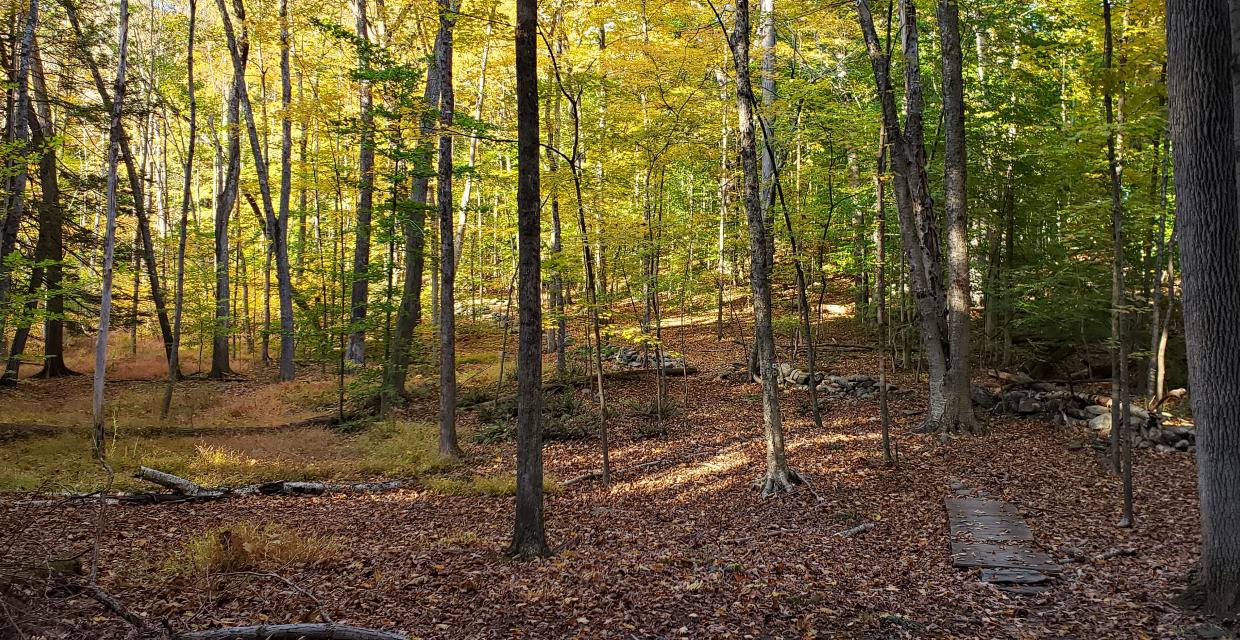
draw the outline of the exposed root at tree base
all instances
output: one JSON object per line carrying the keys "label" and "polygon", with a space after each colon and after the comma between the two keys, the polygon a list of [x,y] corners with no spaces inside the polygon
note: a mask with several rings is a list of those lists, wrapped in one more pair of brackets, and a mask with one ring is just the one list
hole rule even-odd
{"label": "exposed root at tree base", "polygon": [[780,494],[790,494],[795,492],[796,485],[804,484],[805,480],[798,472],[790,468],[769,472],[754,484],[761,488],[763,499]]}

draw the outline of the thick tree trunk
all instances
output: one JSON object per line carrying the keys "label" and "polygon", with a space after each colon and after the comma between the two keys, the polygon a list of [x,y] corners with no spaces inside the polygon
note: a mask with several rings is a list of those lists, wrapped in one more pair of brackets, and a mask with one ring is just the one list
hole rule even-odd
{"label": "thick tree trunk", "polygon": [[441,294],[439,331],[440,343],[439,390],[439,455],[452,459],[460,458],[462,454],[457,441],[456,424],[456,397],[455,310],[454,293],[456,262],[454,255],[454,233],[452,183],[453,160],[452,155],[453,142],[450,133],[454,118],[453,53],[452,29],[456,19],[456,7],[452,0],[438,0],[440,28],[448,33],[438,53],[437,70],[440,76],[439,124],[440,128],[438,156],[437,197],[440,233]]}
{"label": "thick tree trunk", "polygon": [[544,530],[541,416],[542,411],[541,312],[540,207],[537,48],[537,0],[516,0],[515,61],[518,138],[518,172],[517,195],[519,262],[519,316],[517,450],[517,490],[514,529],[509,554],[521,557],[546,555],[549,551]]}
{"label": "thick tree trunk", "polygon": [[1207,611],[1221,617],[1240,612],[1240,538],[1234,534],[1240,527],[1240,466],[1240,404],[1234,400],[1240,395],[1240,252],[1240,226],[1235,137],[1235,88],[1227,3],[1169,0],[1167,7],[1168,89],[1171,125],[1188,367],[1194,420],[1197,426],[1197,465],[1201,520],[1201,565],[1196,580]]}
{"label": "thick tree trunk", "polygon": [[947,223],[948,267],[947,317],[949,362],[944,381],[945,410],[941,416],[930,416],[937,424],[938,431],[954,433],[976,433],[979,427],[972,410],[969,361],[970,349],[970,275],[968,251],[967,190],[967,169],[962,61],[957,0],[939,0],[938,19],[941,38],[944,104],[945,146],[944,208]]}
{"label": "thick tree trunk", "polygon": [[[34,56],[35,32],[39,17],[39,0],[31,0],[24,17],[17,62],[16,97],[12,121],[8,123],[10,130],[9,138],[18,154],[29,153],[30,132],[29,121],[29,80],[31,64]],[[11,190],[7,195],[5,215],[0,232],[0,303],[7,302],[12,284],[12,276],[7,260],[10,254],[16,250],[19,225],[24,214],[26,185],[28,181],[28,162],[20,158],[14,164]],[[0,354],[8,350],[4,342],[4,332],[3,319],[0,319]]]}
{"label": "thick tree trunk", "polygon": [[770,233],[760,201],[761,187],[754,127],[754,99],[749,69],[749,41],[750,25],[748,0],[739,0],[736,5],[736,19],[729,43],[735,68],[739,147],[744,183],[744,202],[749,232],[751,287],[755,319],[754,346],[763,392],[763,415],[766,440],[766,470],[761,484],[764,496],[791,490],[802,480],[788,465],[784,445],[771,317],[770,271],[772,258],[768,237]]}
{"label": "thick tree trunk", "polygon": [[[373,205],[374,167],[374,139],[373,135],[372,92],[369,79],[363,78],[359,80],[360,133],[358,169],[360,182],[358,190],[353,261],[353,270],[351,275],[350,322],[351,327],[346,353],[347,360],[355,365],[362,365],[365,360],[365,323],[367,310],[371,220]],[[366,0],[356,0],[356,35],[363,43],[369,43],[367,9]],[[358,47],[358,68],[364,72],[369,69],[369,53],[366,46]]]}

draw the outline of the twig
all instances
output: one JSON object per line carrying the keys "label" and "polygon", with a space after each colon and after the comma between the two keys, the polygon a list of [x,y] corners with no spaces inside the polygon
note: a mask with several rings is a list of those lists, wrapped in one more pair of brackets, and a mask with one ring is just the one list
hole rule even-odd
{"label": "twig", "polygon": [[93,599],[100,603],[108,610],[132,625],[144,634],[151,635],[164,636],[161,632],[114,597],[92,583],[89,583],[83,586],[83,591]]}
{"label": "twig", "polygon": [[1127,547],[1120,547],[1118,548],[1113,548],[1098,554],[1089,559],[1093,562],[1099,562],[1118,557],[1122,557],[1133,556],[1137,554],[1137,550],[1135,548]]}
{"label": "twig", "polygon": [[836,533],[833,537],[847,538],[874,528],[875,524],[872,522],[867,522],[862,524]]}

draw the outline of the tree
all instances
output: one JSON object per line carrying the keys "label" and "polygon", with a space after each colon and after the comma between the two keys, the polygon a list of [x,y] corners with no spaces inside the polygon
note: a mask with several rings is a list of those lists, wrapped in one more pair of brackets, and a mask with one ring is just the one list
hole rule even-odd
{"label": "tree", "polygon": [[358,69],[361,74],[358,92],[360,109],[359,126],[360,137],[358,167],[360,182],[358,193],[356,217],[356,230],[351,281],[351,309],[350,318],[351,330],[346,351],[346,359],[357,366],[363,364],[365,359],[365,323],[368,297],[371,221],[373,205],[374,171],[374,139],[372,106],[373,100],[370,80],[366,76],[369,69],[369,38],[366,0],[355,0],[356,34],[358,41]]}
{"label": "tree", "polygon": [[[744,184],[743,195],[748,227],[750,258],[750,281],[755,325],[754,334],[754,349],[762,387],[764,428],[766,444],[766,471],[760,483],[764,497],[793,490],[795,485],[802,482],[800,475],[789,467],[785,452],[771,314],[770,274],[773,258],[771,251],[770,229],[760,202],[760,178],[754,129],[754,111],[755,103],[749,69],[749,43],[750,25],[748,0],[739,0],[736,4],[735,25],[727,38],[734,64],[738,121],[739,150]],[[724,22],[717,14],[721,28]]]}
{"label": "tree", "polygon": [[460,458],[462,454],[457,442],[456,415],[455,301],[454,296],[456,261],[454,257],[454,232],[452,178],[453,169],[451,128],[453,123],[455,104],[452,70],[453,60],[452,28],[456,18],[456,7],[451,0],[439,0],[440,28],[447,34],[442,47],[438,48],[436,67],[440,77],[439,122],[440,129],[438,159],[437,199],[440,227],[441,296],[439,333],[440,337],[440,355],[439,454],[452,459]]}
{"label": "tree", "polygon": [[1234,533],[1240,526],[1240,464],[1240,405],[1234,401],[1240,394],[1240,252],[1240,227],[1237,162],[1234,144],[1236,109],[1228,3],[1217,0],[1203,2],[1169,0],[1167,7],[1167,86],[1172,140],[1185,325],[1193,414],[1197,427],[1197,470],[1201,520],[1201,560],[1195,586],[1208,612],[1224,617],[1240,611],[1240,545]]}
{"label": "tree", "polygon": [[542,373],[541,350],[542,325],[541,298],[539,142],[537,60],[537,0],[516,0],[515,50],[518,154],[517,208],[518,212],[519,327],[517,372],[518,380],[516,503],[514,530],[509,553],[520,558],[549,554],[544,527],[542,444],[541,426],[542,415]]}
{"label": "tree", "polygon": [[118,165],[122,135],[122,117],[126,86],[129,11],[128,0],[119,0],[117,65],[111,113],[107,167],[104,255],[99,326],[95,348],[95,364],[92,389],[92,432],[94,455],[101,461],[106,459],[105,444],[104,391],[112,299],[112,285],[116,228]]}
{"label": "tree", "polygon": [[194,82],[194,57],[193,52],[197,13],[196,0],[189,0],[188,21],[188,31],[186,39],[186,59],[189,130],[183,177],[181,209],[178,233],[174,303],[173,332],[174,344],[171,363],[161,406],[161,418],[166,419],[169,413],[176,379],[178,374],[184,300],[185,259],[188,230],[188,216],[191,205],[193,181],[193,163],[195,148],[197,120],[197,106]]}
{"label": "tree", "polygon": [[969,360],[970,346],[970,279],[967,205],[968,199],[965,118],[965,105],[963,95],[963,64],[960,37],[958,0],[939,0],[938,12],[942,57],[944,128],[945,132],[944,183],[944,208],[947,225],[947,261],[948,281],[947,304],[947,336],[948,368],[944,375],[943,401],[947,404],[939,418],[938,430],[973,432],[979,430],[972,410]]}
{"label": "tree", "polygon": [[435,123],[432,105],[438,105],[441,79],[436,62],[451,32],[441,22],[430,59],[422,100],[425,110],[420,118],[418,143],[413,154],[413,174],[408,214],[402,217],[402,227],[404,239],[404,279],[400,304],[397,312],[391,350],[392,364],[388,369],[389,374],[384,383],[384,392],[392,400],[397,395],[404,394],[409,364],[409,348],[412,342],[414,328],[421,320],[421,299],[425,261],[425,224],[428,183],[427,169],[430,165],[433,148],[431,136]]}

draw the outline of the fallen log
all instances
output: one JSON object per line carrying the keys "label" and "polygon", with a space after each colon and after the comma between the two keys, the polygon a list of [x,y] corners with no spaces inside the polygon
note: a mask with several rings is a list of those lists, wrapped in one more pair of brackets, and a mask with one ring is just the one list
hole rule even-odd
{"label": "fallen log", "polygon": [[191,481],[169,473],[141,466],[134,477],[173,490],[172,494],[138,494],[131,496],[122,494],[114,497],[119,500],[131,502],[170,502],[190,500],[211,500],[229,496],[255,495],[321,495],[331,493],[358,493],[393,490],[411,485],[411,481],[400,479],[377,482],[344,483],[294,481],[274,481],[237,487],[226,487],[204,488]]}
{"label": "fallen log", "polygon": [[173,636],[174,640],[408,640],[408,636],[399,633],[331,623],[320,624],[294,624],[260,625],[225,628],[181,633]]}
{"label": "fallen log", "polygon": [[[605,376],[615,378],[621,378],[638,377],[645,374],[657,373],[660,369],[657,367],[615,370],[605,372]],[[671,377],[676,377],[692,375],[699,373],[697,367],[689,365],[690,366],[669,366],[662,369],[663,375]]]}
{"label": "fallen log", "polygon": [[1012,373],[994,369],[988,369],[987,374],[992,377],[1014,384],[1023,385],[1028,385],[1036,382],[1033,378],[1026,374],[1018,372]]}

